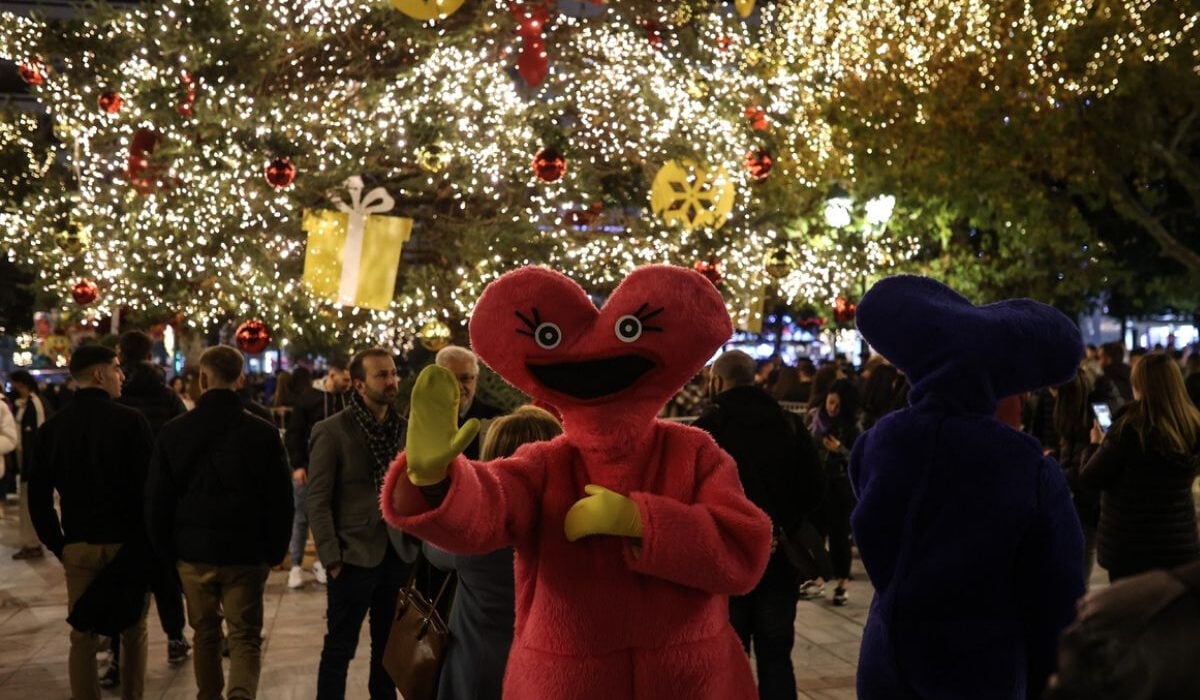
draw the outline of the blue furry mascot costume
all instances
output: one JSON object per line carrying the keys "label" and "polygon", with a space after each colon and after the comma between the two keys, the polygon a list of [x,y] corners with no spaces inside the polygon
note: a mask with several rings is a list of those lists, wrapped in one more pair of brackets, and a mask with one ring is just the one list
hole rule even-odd
{"label": "blue furry mascot costume", "polygon": [[998,399],[1066,381],[1074,375],[1083,353],[1080,332],[1066,316],[1049,306],[1023,298],[977,307],[943,284],[924,277],[900,276],[882,280],[863,297],[856,316],[863,338],[910,378],[910,407],[886,416],[855,443],[849,470],[859,501],[851,519],[855,541],[876,592],[862,640],[857,686],[862,700],[913,698],[995,699],[1038,698],[1053,668],[1058,636],[1074,617],[1075,601],[1083,594],[1083,540],[1067,484],[1054,460],[1044,457],[1038,441],[995,420]]}

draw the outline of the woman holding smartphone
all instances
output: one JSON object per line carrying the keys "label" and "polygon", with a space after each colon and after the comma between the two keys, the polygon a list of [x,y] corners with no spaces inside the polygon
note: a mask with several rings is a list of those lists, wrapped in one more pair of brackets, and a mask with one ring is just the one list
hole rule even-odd
{"label": "woman holding smartphone", "polygon": [[1200,543],[1191,488],[1200,467],[1200,412],[1188,398],[1180,370],[1169,355],[1153,351],[1136,364],[1131,375],[1134,399],[1105,435],[1097,421],[1091,431],[1092,454],[1080,471],[1079,486],[1102,491],[1098,539],[1099,561],[1114,581],[1153,569],[1173,567],[1200,559]]}
{"label": "woman holding smartphone", "polygon": [[[855,501],[847,471],[850,452],[859,434],[858,395],[852,383],[845,379],[837,379],[819,405],[811,410],[809,420],[811,433],[816,441],[828,485],[818,516],[818,528],[823,536],[828,538],[828,549],[837,583],[832,601],[834,606],[845,606],[848,601],[848,585],[852,558],[850,517]],[[823,590],[823,581],[818,579],[815,583],[817,592]]]}
{"label": "woman holding smartphone", "polygon": [[1084,569],[1084,584],[1090,579],[1095,560],[1097,531],[1100,508],[1100,497],[1097,491],[1082,487],[1078,482],[1078,473],[1089,448],[1091,430],[1098,417],[1095,412],[1096,405],[1089,406],[1090,381],[1084,371],[1079,371],[1073,379],[1049,390],[1055,400],[1051,421],[1059,440],[1057,449],[1053,452],[1072,490],[1072,499],[1085,538]]}

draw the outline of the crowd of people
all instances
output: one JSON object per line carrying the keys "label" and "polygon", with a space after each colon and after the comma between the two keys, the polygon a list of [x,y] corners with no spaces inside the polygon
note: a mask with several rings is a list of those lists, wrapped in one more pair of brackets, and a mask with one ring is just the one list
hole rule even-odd
{"label": "crowd of people", "polygon": [[[433,597],[454,570],[457,592],[443,606],[452,632],[438,698],[499,698],[514,623],[513,550],[464,555],[442,551],[386,524],[378,499],[390,463],[405,446],[406,417],[396,410],[400,379],[392,352],[377,347],[361,351],[348,361],[331,360],[326,374],[316,380],[305,366],[275,376],[266,407],[245,392],[244,357],[228,345],[206,349],[197,365],[169,381],[150,359],[150,337],[135,330],[122,335],[117,352],[97,345],[81,346],[70,359],[74,393],[56,403],[45,400],[30,373],[11,375],[13,407],[0,400],[0,451],[19,480],[20,540],[14,559],[38,559],[48,550],[63,563],[71,616],[70,683],[75,700],[100,697],[100,687],[120,686],[123,698],[141,698],[146,665],[148,596],[121,597],[112,592],[112,571],[141,571],[167,637],[170,664],[193,659],[199,698],[254,698],[262,662],[263,595],[269,570],[286,561],[289,589],[305,585],[303,565],[310,530],[317,555],[310,574],[327,589],[327,630],[318,670],[318,698],[343,698],[362,623],[370,619],[370,697],[395,698],[395,688],[381,663],[398,593],[411,578]],[[792,658],[797,601],[823,599],[832,583],[831,605],[844,607],[851,599],[851,516],[857,499],[847,470],[857,440],[883,417],[908,405],[908,379],[878,354],[857,369],[841,358],[817,365],[806,359],[794,367],[732,351],[722,354],[671,406],[692,402],[693,422],[733,458],[746,496],[768,515],[774,527],[771,558],[755,590],[730,599],[729,617],[747,652],[753,652],[761,699],[797,697]],[[1089,349],[1074,379],[1002,402],[997,417],[1034,436],[1063,469],[1086,541],[1085,582],[1097,557],[1113,581],[1200,561],[1192,487],[1200,465],[1200,351],[1131,353],[1116,343]],[[471,460],[507,457],[524,443],[552,439],[563,430],[553,410],[524,406],[508,414],[476,397],[479,363],[470,350],[450,345],[434,359],[459,382],[459,423],[483,418],[486,427],[464,452]],[[97,671],[96,655],[106,643],[113,661],[103,674]],[[1097,420],[1100,405],[1113,415],[1110,427]],[[193,644],[184,639],[185,603]],[[1071,676],[1055,685],[1064,698]],[[221,656],[230,658],[227,679]]]}

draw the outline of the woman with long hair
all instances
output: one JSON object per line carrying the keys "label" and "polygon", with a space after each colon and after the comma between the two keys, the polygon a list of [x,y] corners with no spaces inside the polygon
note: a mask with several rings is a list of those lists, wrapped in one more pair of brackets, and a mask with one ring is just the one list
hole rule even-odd
{"label": "woman with long hair", "polygon": [[[862,431],[867,430],[886,414],[906,406],[909,387],[907,380],[893,365],[883,362],[878,362],[864,380],[862,390]],[[882,356],[874,355],[873,358]]]}
{"label": "woman with long hair", "polygon": [[1091,438],[1090,434],[1094,417],[1089,401],[1091,383],[1086,370],[1080,370],[1072,380],[1050,389],[1054,402],[1051,422],[1059,442],[1052,451],[1072,488],[1072,497],[1085,539],[1084,574],[1085,586],[1090,577],[1094,564],[1096,549],[1096,537],[1100,508],[1100,497],[1097,491],[1084,488],[1079,484],[1077,476],[1085,454],[1088,450]]}
{"label": "woman with long hair", "polygon": [[[42,400],[36,380],[30,373],[24,370],[16,370],[9,378],[16,396],[14,417],[18,430],[18,438],[15,456],[18,469],[20,509],[19,548],[12,558],[17,560],[44,557],[44,550],[31,523],[28,504],[28,481],[34,462],[35,436],[38,430],[53,413],[52,409]],[[0,394],[0,403],[4,399]]]}
{"label": "woman with long hair", "polygon": [[846,377],[836,362],[826,362],[820,366],[815,373],[813,378],[808,405],[809,411],[816,409],[823,405],[826,396],[835,382]]}
{"label": "woman with long hair", "polygon": [[[838,580],[832,603],[837,606],[846,605],[848,598],[847,589],[851,567],[850,518],[855,502],[847,470],[850,453],[859,434],[858,392],[848,379],[838,379],[832,384],[820,405],[810,411],[810,430],[817,443],[828,485],[817,519],[818,528],[828,540],[828,549],[833,567],[833,575]],[[816,582],[818,592],[823,589],[823,581]],[[811,597],[811,592],[802,589],[802,596]]]}
{"label": "woman with long hair", "polygon": [[1091,442],[1100,446],[1081,469],[1079,484],[1102,491],[1098,538],[1099,563],[1108,570],[1111,581],[1153,569],[1173,567],[1200,559],[1200,540],[1191,488],[1200,466],[1200,413],[1185,393],[1183,377],[1176,363],[1164,352],[1149,353],[1135,365],[1131,377],[1134,399],[1104,436],[1096,423],[1091,430]]}
{"label": "woman with long hair", "polygon": [[[425,543],[424,550],[427,558],[440,569],[458,571],[458,582],[449,622],[450,636],[438,688],[438,700],[499,700],[508,656],[514,634],[515,614],[514,554],[511,547],[480,555],[454,555]],[[482,441],[480,460],[485,461],[512,456],[523,444],[553,439],[562,433],[561,424],[553,415],[542,409],[527,405],[493,421]]]}

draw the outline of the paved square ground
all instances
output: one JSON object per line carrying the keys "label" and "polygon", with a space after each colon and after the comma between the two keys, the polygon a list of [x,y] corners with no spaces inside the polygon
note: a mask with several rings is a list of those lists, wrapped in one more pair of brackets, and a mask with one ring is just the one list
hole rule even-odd
{"label": "paved square ground", "polygon": [[[66,592],[61,566],[51,554],[40,560],[15,561],[10,558],[16,547],[19,510],[15,503],[7,503],[0,524],[0,699],[64,700],[70,697],[67,673],[68,633],[66,618]],[[311,700],[315,695],[317,669],[324,631],[325,589],[310,579],[302,589],[287,590],[284,570],[271,573],[266,592],[264,657],[259,696],[265,700]],[[854,677],[862,631],[873,591],[860,564],[855,558],[848,606],[836,609],[828,600],[800,602],[796,620],[795,670],[801,698],[830,700],[855,698]],[[166,640],[151,604],[149,627],[149,659],[146,683],[146,699],[182,700],[196,697],[191,662],[175,668],[167,664]],[[365,624],[358,653],[350,668],[347,699],[366,698],[368,641]],[[1092,585],[1103,585],[1106,576],[1098,568]],[[106,691],[107,696],[118,697],[117,691]]]}

